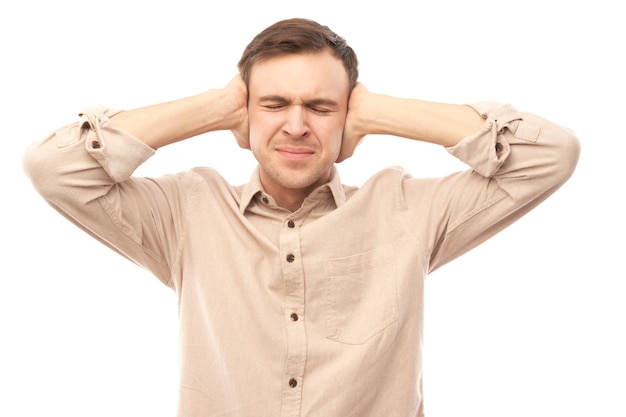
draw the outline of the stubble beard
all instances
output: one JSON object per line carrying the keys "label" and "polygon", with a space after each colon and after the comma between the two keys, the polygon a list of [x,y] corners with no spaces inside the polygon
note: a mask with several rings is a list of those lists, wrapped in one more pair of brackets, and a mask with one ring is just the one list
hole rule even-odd
{"label": "stubble beard", "polygon": [[302,190],[310,188],[312,189],[329,181],[332,164],[328,166],[324,166],[320,164],[310,167],[306,167],[290,169],[280,167],[275,164],[269,163],[261,166],[267,177],[275,184],[283,188],[291,190]]}

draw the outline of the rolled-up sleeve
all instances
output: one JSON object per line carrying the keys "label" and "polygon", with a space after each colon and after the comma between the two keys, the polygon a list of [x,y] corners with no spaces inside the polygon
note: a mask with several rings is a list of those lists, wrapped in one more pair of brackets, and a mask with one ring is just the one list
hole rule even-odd
{"label": "rolled-up sleeve", "polygon": [[[557,157],[552,166],[565,176],[564,181],[568,178],[574,170],[579,156],[579,142],[571,130],[554,124],[535,115],[520,112],[510,105],[491,102],[481,102],[470,105],[485,119],[485,124],[482,130],[464,139],[456,145],[446,149],[452,154],[467,164],[478,173],[486,177],[492,177],[503,174],[503,167],[511,154],[511,146],[518,145],[531,145],[536,144],[540,136],[554,136],[556,141],[554,150],[558,149],[560,154],[552,154],[546,156]],[[540,156],[538,150],[550,152],[543,142],[537,147],[530,146],[526,149],[531,153],[527,156]],[[515,151],[524,153],[524,149],[520,148]],[[533,165],[537,165],[532,161],[526,160]]]}
{"label": "rolled-up sleeve", "polygon": [[[120,111],[103,107],[86,109],[79,114],[80,120],[59,129],[44,139],[34,143],[26,150],[23,161],[25,171],[38,191],[47,199],[63,198],[67,191],[65,186],[75,185],[79,180],[84,192],[90,186],[110,185],[128,179],[137,167],[154,154],[155,150],[125,131],[113,127],[109,119]],[[96,194],[102,191],[94,190]],[[86,192],[85,196],[92,193]]]}
{"label": "rolled-up sleeve", "polygon": [[154,154],[155,150],[126,132],[115,128],[111,124],[109,119],[119,111],[100,107],[87,109],[79,114],[81,120],[78,126],[80,135],[84,135],[84,139],[70,135],[65,136],[57,133],[59,140],[84,140],[87,151],[104,169],[114,182],[120,182],[129,178],[136,168]]}

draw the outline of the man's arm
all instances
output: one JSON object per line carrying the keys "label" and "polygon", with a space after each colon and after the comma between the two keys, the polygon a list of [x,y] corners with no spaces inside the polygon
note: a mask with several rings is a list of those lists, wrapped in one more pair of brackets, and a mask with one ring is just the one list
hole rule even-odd
{"label": "man's arm", "polygon": [[184,227],[185,207],[202,183],[197,181],[198,175],[189,173],[182,176],[170,175],[152,179],[131,177],[135,169],[154,154],[156,148],[202,133],[214,130],[232,130],[242,147],[247,148],[247,116],[244,83],[237,77],[222,89],[210,90],[193,97],[121,113],[110,108],[94,108],[83,111],[78,122],[63,127],[28,148],[23,159],[25,171],[37,190],[48,203],[83,230],[135,262],[150,270],[164,282],[172,286],[170,268],[177,253],[178,237]]}
{"label": "man's arm", "polygon": [[369,93],[363,86],[356,86],[350,101],[341,153],[339,161],[349,157],[360,140],[367,134],[387,134],[439,144],[446,147],[447,151],[468,165],[470,169],[440,178],[413,179],[407,175],[402,182],[402,192],[397,193],[405,198],[400,206],[408,208],[405,218],[407,226],[430,251],[430,271],[434,270],[478,245],[526,214],[558,189],[572,174],[579,158],[580,144],[575,134],[570,130],[534,114],[519,111],[510,105],[491,102],[475,103],[471,105],[451,105],[396,98]]}
{"label": "man's arm", "polygon": [[358,84],[351,93],[341,153],[337,161],[341,162],[351,156],[359,142],[368,134],[384,134],[428,142],[448,147],[456,145],[460,140],[480,130],[484,125],[484,119],[471,107],[464,105],[439,103],[413,99],[400,98],[369,92],[362,84]]}
{"label": "man's arm", "polygon": [[240,76],[236,76],[224,88],[209,90],[199,94],[178,100],[122,112],[115,115],[111,118],[111,123],[114,127],[127,131],[154,149],[207,132],[222,130],[231,130],[242,148],[249,149],[247,118],[247,92],[245,84]]}

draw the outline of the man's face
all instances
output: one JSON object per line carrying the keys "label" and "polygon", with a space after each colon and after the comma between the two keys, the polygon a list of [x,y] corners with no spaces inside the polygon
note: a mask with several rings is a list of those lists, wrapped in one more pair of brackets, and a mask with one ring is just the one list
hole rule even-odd
{"label": "man's face", "polygon": [[248,88],[249,98],[248,111],[251,149],[260,165],[261,181],[266,191],[276,198],[294,192],[309,192],[329,180],[331,169],[340,151],[350,89],[348,75],[341,61],[326,50],[320,53],[292,54],[279,56],[255,64],[251,71]]}

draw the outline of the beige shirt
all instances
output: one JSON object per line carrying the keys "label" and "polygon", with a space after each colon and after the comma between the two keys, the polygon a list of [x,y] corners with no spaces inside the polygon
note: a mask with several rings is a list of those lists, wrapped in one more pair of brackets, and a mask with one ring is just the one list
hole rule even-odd
{"label": "beige shirt", "polygon": [[277,416],[366,417],[410,417],[423,415],[422,375],[423,298],[424,276],[495,234],[541,202],[569,178],[578,160],[579,142],[570,131],[531,114],[518,112],[512,106],[483,103],[473,106],[486,117],[484,128],[448,150],[472,168],[443,178],[415,179],[397,167],[377,173],[359,189],[342,185],[336,171],[329,183],[315,190],[296,213],[279,208],[261,186],[256,172],[247,185],[232,187],[212,169],[202,168],[157,178],[136,178],[130,174],[155,151],[127,133],[112,127],[108,119],[114,111],[102,108],[83,112],[80,122],[65,127],[28,149],[24,167],[38,190],[51,205],[93,236],[148,270],[174,290],[179,300],[181,372],[178,416],[263,417]]}

